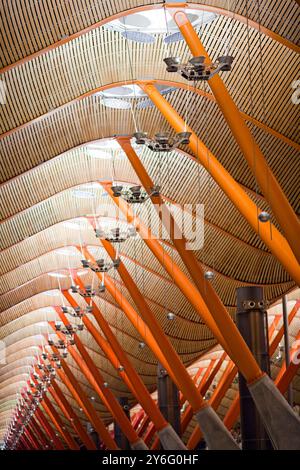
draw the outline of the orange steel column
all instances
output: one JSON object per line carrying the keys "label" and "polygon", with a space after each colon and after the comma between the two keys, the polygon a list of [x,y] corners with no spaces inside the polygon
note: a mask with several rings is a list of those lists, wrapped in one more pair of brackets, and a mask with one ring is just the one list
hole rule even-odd
{"label": "orange steel column", "polygon": [[[194,285],[164,250],[160,243],[154,237],[149,229],[135,216],[127,203],[120,198],[113,197],[111,186],[107,185],[103,186],[116,204],[125,215],[129,223],[133,223],[142,238],[155,256],[177,285],[217,338],[226,351],[226,344],[224,348],[224,341],[220,338],[211,321],[211,315],[206,317],[203,310],[199,310],[199,302],[203,303],[202,298],[198,290]],[[256,361],[227,311],[223,308],[222,310],[215,309],[214,313],[217,324],[225,339],[230,346],[229,354],[245,377],[249,381],[254,380],[263,374]],[[121,261],[118,271],[122,278],[122,270],[125,269],[127,277],[127,270]],[[144,315],[144,309],[140,312]],[[227,314],[223,314],[223,310]]]}
{"label": "orange steel column", "polygon": [[[239,392],[238,391],[226,414],[223,421],[225,426],[230,430],[233,426],[236,421],[237,421],[240,410]],[[269,352],[270,358],[274,354],[284,333],[284,329],[283,325],[278,331],[275,337],[272,341],[269,348]],[[288,316],[288,323],[290,324],[293,319],[297,313],[300,306],[300,300],[297,300],[294,306],[290,312]],[[269,329],[269,337],[271,338],[273,334],[280,319],[280,315],[277,315],[271,325]],[[277,388],[281,391],[279,387]]]}
{"label": "orange steel column", "polygon": [[[213,421],[215,428],[219,431],[221,445],[225,448],[237,449],[236,444],[231,436],[227,431],[222,422],[209,406],[205,402],[196,387],[173,347],[166,336],[159,323],[149,308],[142,295],[126,269],[122,261],[119,266],[118,271],[122,279],[134,301],[139,306],[143,305],[143,310],[140,310],[152,334],[161,348],[168,366],[166,369],[171,372],[172,378],[175,373],[175,382],[192,406],[198,420],[201,421],[201,427],[207,430],[206,436],[209,442],[209,446],[213,449],[216,443],[212,439],[211,428],[208,423]],[[93,302],[95,317],[105,335],[112,333],[107,323]],[[184,445],[170,425],[167,433],[172,432],[174,440],[178,438],[178,446]],[[163,445],[163,438],[167,435],[160,433],[160,439]],[[77,277],[77,284],[83,286],[82,281]],[[113,334],[112,340],[116,339]],[[104,282],[107,282],[107,275]],[[86,251],[91,259],[91,255]],[[121,347],[121,353],[124,353]],[[151,416],[154,423],[153,415]]]}
{"label": "orange steel column", "polygon": [[[56,411],[50,400],[49,400],[45,394],[41,403],[47,413],[58,431],[61,434],[71,450],[79,450],[79,447],[70,434],[64,426],[61,420],[59,415]],[[60,404],[55,398],[51,392],[54,380],[52,380],[51,385],[48,390],[51,394],[56,402],[58,406],[69,421],[71,419],[65,414],[63,409]],[[35,370],[38,375],[42,376],[41,372],[36,366]],[[46,398],[46,403],[44,402]],[[43,362],[41,358],[41,362]]]}
{"label": "orange steel column", "polygon": [[[223,353],[214,368],[213,367],[216,361],[217,360],[212,360],[206,370],[197,388],[199,389],[200,393],[204,396],[220,368],[226,356],[226,353]],[[189,423],[192,418],[192,410],[190,404],[186,409],[182,417],[181,424],[182,434],[185,431]]]}
{"label": "orange steel column", "polygon": [[293,379],[299,368],[300,364],[300,332],[298,332],[292,347],[290,351],[290,357],[291,361],[287,369],[284,362],[276,378],[275,383],[280,391],[281,393],[285,393],[289,385]]}
{"label": "orange steel column", "polygon": [[[139,445],[142,447],[142,443],[139,437],[133,428],[127,416],[111,391],[105,386],[103,377],[85,348],[77,334],[74,334],[75,344],[81,355],[78,354],[73,346],[69,345],[68,349],[72,357],[97,393],[114,418],[118,423],[120,427],[132,446]],[[69,324],[68,320],[62,312],[60,308],[55,309],[59,315],[59,316],[65,325]],[[63,334],[59,332],[56,332],[59,338],[63,340]],[[49,322],[49,323],[55,331],[55,326],[54,322]],[[146,446],[143,447],[146,451]]]}
{"label": "orange steel column", "polygon": [[[134,309],[129,302],[123,295],[121,291],[117,288],[114,282],[107,273],[104,281],[106,288],[119,305],[129,320],[152,350],[159,362],[163,365],[165,369],[170,369],[170,375],[173,381],[177,380],[173,370],[171,370],[164,354],[158,342],[147,325]],[[132,298],[135,298],[132,283],[129,283],[129,273],[125,284]],[[85,256],[92,261],[94,261],[94,259],[85,246],[82,250]],[[144,308],[150,309],[143,298],[141,301],[145,304]],[[119,268],[120,275],[123,271],[123,262]],[[106,240],[103,240],[103,247],[107,250]],[[81,280],[77,277],[76,277],[78,284],[82,284]],[[115,253],[111,244],[109,244],[109,248],[113,249],[112,253]],[[101,280],[102,278],[100,273],[96,273]],[[124,282],[123,276],[122,278]]]}
{"label": "orange steel column", "polygon": [[[250,131],[220,76],[216,73],[208,82],[219,106],[228,124],[235,139],[238,144],[262,191],[283,231],[300,264],[300,222],[267,162],[263,154]],[[194,56],[203,56],[210,62],[212,62],[186,14],[182,11],[174,11],[173,17],[193,55]]]}
{"label": "orange steel column", "polygon": [[[211,406],[216,410],[221,402],[234,378],[237,372],[236,366],[230,361],[229,361],[224,372],[220,381],[210,401]],[[190,450],[194,449],[200,440],[203,435],[199,427],[197,424],[188,442],[187,446]]]}
{"label": "orange steel column", "polygon": [[[65,384],[79,405],[81,407],[82,407],[89,421],[90,421],[104,443],[109,450],[119,450],[115,442],[112,438],[106,427],[99,416],[97,414],[94,408],[89,401],[84,391],[78,382],[64,359],[61,359],[61,362],[64,373],[60,369],[56,369],[56,371],[59,376]],[[57,349],[53,346],[51,346],[54,353],[58,354]]]}
{"label": "orange steel column", "polygon": [[[202,297],[202,301],[199,306],[203,312],[202,315],[209,318],[217,339],[227,352],[230,353],[230,349],[218,327],[213,316],[216,308],[220,309],[223,315],[227,316],[227,312],[214,290],[210,282],[205,280],[203,271],[193,251],[186,249],[186,241],[180,229],[176,223],[171,213],[160,195],[150,197],[158,214],[161,220],[168,232],[178,252],[186,266]],[[131,145],[129,137],[118,137],[117,141],[124,151],[145,190],[150,194],[154,184],[136,153]],[[214,299],[208,306],[208,300],[212,298]],[[107,243],[103,239],[103,243]]]}
{"label": "orange steel column", "polygon": [[[105,335],[123,367],[129,376],[132,383],[139,392],[140,403],[155,424],[156,429],[164,436],[167,429],[171,429],[171,432],[175,434],[174,439],[180,440],[175,432],[167,422],[157,407],[143,382],[138,375],[132,365],[116,338],[107,322],[94,302],[92,302],[93,310],[93,314],[104,335]],[[84,289],[84,287],[81,280],[77,277],[75,277],[75,282]],[[89,299],[85,298],[87,304]],[[183,447],[185,448],[181,442]]]}
{"label": "orange steel column", "polygon": [[68,432],[64,427],[59,415],[52,404],[48,397],[44,397],[44,402],[43,400],[42,406],[53,422],[58,431],[64,438],[68,446],[71,450],[79,450],[79,447]]}
{"label": "orange steel column", "polygon": [[[64,447],[62,443],[48,422],[45,416],[40,409],[37,409],[36,413],[36,417],[39,421],[42,427],[44,428],[48,435],[50,439],[54,444],[56,449],[60,450],[64,450]],[[79,447],[76,449],[79,450]],[[73,450],[75,450],[74,447]]]}
{"label": "orange steel column", "polygon": [[88,435],[81,423],[78,417],[65,397],[58,385],[54,380],[48,390],[62,410],[65,416],[71,423],[76,433],[79,437],[85,446],[87,450],[96,450],[96,445]]}
{"label": "orange steel column", "polygon": [[38,425],[38,424],[35,419],[35,416],[33,416],[30,422],[31,425],[33,430],[35,433],[38,439],[42,445],[43,450],[53,447],[49,439],[45,433],[45,430],[42,430],[42,427]]}
{"label": "orange steel column", "polygon": [[32,447],[36,449],[37,450],[41,450],[41,446],[36,437],[32,431],[29,425],[26,426],[25,432],[27,437],[31,443]]}
{"label": "orange steel column", "polygon": [[300,284],[300,266],[294,254],[286,240],[272,223],[272,230],[269,224],[261,223],[258,219],[258,215],[260,210],[247,194],[242,188],[196,135],[185,123],[181,117],[160,93],[156,88],[152,82],[138,82],[139,85],[157,107],[176,132],[188,131],[191,132],[190,142],[189,146],[195,155],[231,201],[245,218],[253,229],[261,238],[273,254],[280,262],[299,286]]}
{"label": "orange steel column", "polygon": [[[114,346],[106,341],[88,318],[84,315],[83,322],[87,329],[91,334],[99,346],[104,352],[125,383],[129,389],[137,399],[138,401],[148,414],[152,415],[152,407],[156,406],[144,384],[143,384],[142,388],[136,386],[137,384],[136,380],[140,381],[140,379],[133,368],[133,374],[129,374],[126,370],[120,370],[120,366],[123,365],[124,360],[123,356],[119,357],[114,349]],[[64,295],[72,307],[76,307],[78,305],[68,291],[63,291]],[[136,376],[134,380],[132,380],[133,375]],[[163,426],[162,421],[159,426]],[[157,421],[155,425],[158,425]]]}
{"label": "orange steel column", "polygon": [[[159,344],[164,356],[164,360],[163,365],[170,374],[178,387],[189,401],[195,412],[198,411],[205,403],[202,398],[176,352],[166,336],[159,323],[156,319],[130,275],[122,261],[121,262],[118,268],[118,272],[125,285],[138,308],[155,340]],[[105,240],[102,240],[102,244],[112,258],[115,258],[115,250],[113,246]],[[93,259],[90,253],[85,249],[83,249],[89,259]],[[148,336],[144,336],[146,341],[152,349],[152,347]],[[107,285],[108,276],[105,276],[105,285]],[[122,306],[124,303],[124,298],[122,295]],[[116,290],[115,286],[113,290]]]}

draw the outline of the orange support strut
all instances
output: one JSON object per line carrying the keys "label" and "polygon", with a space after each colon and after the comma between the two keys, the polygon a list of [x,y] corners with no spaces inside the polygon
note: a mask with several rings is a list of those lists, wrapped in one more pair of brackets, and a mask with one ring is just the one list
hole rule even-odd
{"label": "orange support strut", "polygon": [[[138,391],[139,392],[140,402],[142,406],[155,424],[157,430],[164,429],[168,424],[157,407],[143,382],[136,372],[116,338],[107,322],[95,303],[92,301],[93,311],[93,315],[102,331],[108,340],[111,346],[118,358],[122,366],[130,377],[131,382]],[[76,278],[76,282],[83,287],[81,280]],[[88,302],[88,298],[84,299]]]}
{"label": "orange support strut", "polygon": [[[105,387],[102,375],[84,346],[77,334],[74,334],[75,343],[82,357],[76,352],[74,347],[70,345],[68,347],[69,352],[79,367],[99,396],[101,400],[108,409],[115,419],[131,444],[139,441],[139,437],[133,428],[127,416],[111,391]],[[60,308],[56,308],[57,313],[65,325],[69,324],[68,320],[62,312]],[[60,339],[64,339],[62,333],[56,332]],[[55,331],[55,326],[54,322],[49,322],[49,323]]]}
{"label": "orange support strut", "polygon": [[[61,362],[63,370],[56,369],[57,374],[65,384],[71,393],[78,404],[84,411],[88,419],[93,425],[93,426],[98,433],[101,439],[106,446],[110,450],[119,450],[115,442],[112,438],[106,427],[103,423],[101,419],[97,414],[94,408],[89,401],[84,391],[80,385],[71,371],[65,360],[61,358]],[[57,350],[53,345],[51,347],[54,353],[59,355]]]}
{"label": "orange support strut", "polygon": [[[250,131],[224,83],[220,76],[216,73],[208,82],[219,106],[230,128],[232,133],[242,152],[266,199],[269,203],[275,216],[286,236],[289,243],[292,248],[299,263],[300,263],[300,222],[268,164],[263,154]],[[173,17],[188,46],[193,56],[204,56],[208,62],[212,62],[186,14],[182,11],[174,11]]]}
{"label": "orange support strut", "polygon": [[[219,338],[219,332],[215,330],[211,315],[204,316],[204,310],[199,309],[199,304],[203,304],[202,298],[198,290],[194,285],[165,251],[159,242],[155,238],[150,231],[138,218],[132,211],[128,204],[120,198],[114,198],[110,185],[103,185],[103,186],[116,204],[125,215],[129,223],[133,223],[142,238],[146,244],[186,297],[225,349],[223,338]],[[239,369],[248,381],[254,380],[262,375],[262,373],[256,361],[227,311],[223,308],[222,310],[215,309],[215,320],[227,343],[231,345],[228,353],[237,365]],[[128,272],[121,261],[118,271],[123,280],[122,271]],[[128,278],[129,274],[126,274],[126,281]],[[145,310],[140,310],[143,315]],[[223,309],[226,315],[222,314]]]}
{"label": "orange support strut", "polygon": [[186,131],[191,132],[190,142],[189,146],[195,155],[231,201],[245,218],[253,229],[261,238],[273,254],[280,262],[298,285],[300,285],[300,266],[295,256],[286,240],[273,224],[261,223],[258,219],[258,214],[260,210],[242,188],[196,135],[181,117],[160,93],[152,82],[137,82],[142,89],[150,98],[176,132],[181,132]]}

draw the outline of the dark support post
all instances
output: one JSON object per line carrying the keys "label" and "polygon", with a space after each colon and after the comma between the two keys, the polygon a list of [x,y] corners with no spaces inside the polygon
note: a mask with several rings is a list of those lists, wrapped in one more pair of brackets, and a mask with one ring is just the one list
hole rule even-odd
{"label": "dark support post", "polygon": [[91,423],[88,422],[87,425],[87,432],[89,436],[94,443],[98,451],[99,450],[101,449],[101,441],[100,441],[98,433],[96,432]]}
{"label": "dark support post", "polygon": [[[115,441],[118,447],[122,450],[131,450],[131,447],[129,442],[127,438],[122,431],[120,427],[116,421],[114,421],[114,435]],[[130,420],[130,410],[127,397],[119,397],[118,400],[124,411]]]}
{"label": "dark support post", "polygon": [[[262,370],[270,376],[269,344],[267,314],[264,304],[263,291],[262,287],[253,286],[248,287],[242,287],[237,289],[237,312],[236,321],[239,330]],[[272,446],[262,421],[251,396],[248,389],[246,381],[243,376],[239,373],[239,383],[242,444],[243,449],[255,450],[272,449]]]}
{"label": "dark support post", "polygon": [[[285,294],[282,299],[283,322],[284,332],[284,340],[285,358],[286,368],[288,368],[290,364],[290,355],[289,334],[289,325],[288,321],[287,302],[287,297]],[[293,405],[293,397],[292,384],[289,384],[287,392],[287,398],[288,402],[292,407]]]}
{"label": "dark support post", "polygon": [[161,412],[165,418],[170,424],[174,429],[179,436],[181,436],[181,430],[180,407],[179,392],[177,388],[162,365],[159,362],[158,367],[158,372],[157,376],[158,382],[158,402],[159,408]]}

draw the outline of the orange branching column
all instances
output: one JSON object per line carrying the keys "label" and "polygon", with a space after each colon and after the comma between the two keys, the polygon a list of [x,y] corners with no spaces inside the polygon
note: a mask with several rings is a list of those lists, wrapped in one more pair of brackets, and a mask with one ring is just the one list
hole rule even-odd
{"label": "orange branching column", "polygon": [[[143,382],[139,377],[121,346],[112,331],[109,325],[100,311],[96,304],[92,301],[93,310],[93,314],[99,326],[109,342],[114,352],[117,356],[122,366],[125,370],[131,381],[135,389],[138,390],[140,402],[142,406],[155,424],[155,426],[159,433],[164,448],[175,449],[185,449],[184,445],[171,426],[166,421],[157,407]],[[84,289],[84,287],[81,280],[77,277],[75,277],[75,282]],[[85,299],[88,303],[91,300],[85,297]]]}
{"label": "orange branching column", "polygon": [[[165,251],[159,242],[155,238],[148,227],[146,227],[132,211],[128,204],[120,198],[114,197],[110,185],[106,184],[104,187],[113,200],[125,215],[129,223],[133,223],[136,229],[146,244],[177,285],[219,341],[226,351],[226,345],[230,343],[230,349],[229,354],[246,378],[251,381],[263,375],[258,365],[233,321],[217,296],[218,302],[223,308],[213,310],[215,315],[214,319],[220,329],[216,330],[215,325],[208,310],[199,310],[199,303],[203,305],[203,300],[198,290],[188,278]],[[128,283],[128,278],[129,274],[121,261],[118,271],[123,281]],[[147,305],[144,301],[142,309],[139,304],[139,309],[143,317],[148,310]],[[220,335],[219,331],[223,331],[220,339]],[[109,253],[112,257],[112,248]],[[208,282],[207,290],[210,284]],[[104,248],[107,244],[105,241]],[[184,393],[183,389],[179,387],[182,391]]]}
{"label": "orange branching column", "polygon": [[[99,396],[102,401],[117,422],[129,441],[133,449],[138,450],[147,449],[133,428],[127,416],[111,391],[105,386],[103,377],[83,344],[77,334],[75,332],[74,337],[75,343],[80,353],[79,355],[73,346],[68,345],[68,351]],[[70,323],[62,312],[60,308],[56,307],[56,310],[60,318],[66,326]],[[58,330],[56,333],[60,339],[64,339],[63,335]],[[49,322],[49,323],[55,331],[55,326],[54,322]]]}
{"label": "orange branching column", "polygon": [[[158,214],[161,220],[168,232],[176,248],[187,268],[198,289],[201,294],[197,299],[198,309],[206,320],[210,328],[220,343],[227,352],[230,353],[230,348],[226,342],[212,315],[216,308],[221,310],[223,315],[227,313],[224,307],[218,298],[209,282],[204,280],[204,274],[194,253],[186,248],[186,241],[171,213],[160,195],[152,195],[151,199]],[[129,137],[119,137],[117,141],[124,151],[132,166],[140,180],[145,190],[150,194],[155,184],[150,177],[135,151],[131,145]],[[104,239],[101,244],[108,250],[109,245]],[[172,269],[174,269],[174,264],[177,273],[177,267],[173,260],[173,265]],[[167,259],[165,264],[169,264]],[[209,294],[206,293],[209,289]]]}
{"label": "orange branching column", "polygon": [[[71,393],[78,404],[83,410],[102,440],[106,447],[110,450],[117,450],[118,448],[115,442],[108,431],[101,419],[96,412],[94,408],[89,401],[88,398],[64,359],[61,359],[62,369],[64,370],[56,369],[57,374],[64,383]],[[59,354],[57,350],[54,346],[50,346],[55,354]]]}
{"label": "orange branching column", "polygon": [[53,397],[56,402],[61,409],[66,418],[70,421],[76,433],[79,437],[82,443],[83,443],[87,450],[96,450],[95,444],[89,436],[84,428],[81,423],[78,417],[65,397],[55,380],[54,380],[48,390]]}
{"label": "orange branching column", "polygon": [[[131,296],[138,307],[151,333],[162,350],[164,357],[164,365],[166,362],[166,367],[172,378],[175,376],[174,380],[176,384],[190,403],[195,413],[206,417],[202,419],[202,427],[206,427],[207,423],[206,416],[211,414],[212,410],[203,399],[181,361],[175,350],[169,341],[158,322],[145,301],[141,293],[128,272],[122,261],[119,266],[118,271]],[[224,434],[224,442],[221,444],[228,448],[236,448],[235,443],[227,431]],[[223,424],[216,415],[209,419],[216,419],[215,426],[220,428],[220,435],[225,431]],[[86,248],[83,248],[83,253],[89,260],[93,260],[93,258]],[[110,243],[109,245],[111,248],[110,256],[115,257],[114,249]],[[145,337],[145,340],[149,345],[155,354],[148,337]],[[210,443],[210,448],[214,448],[215,443],[207,437]],[[105,276],[105,284],[106,286],[108,276]],[[78,285],[83,283],[77,278]],[[102,322],[99,326],[104,330]],[[94,307],[94,315],[97,311]],[[122,305],[125,300],[123,296]],[[99,320],[103,321],[103,316]],[[113,290],[116,290],[115,286]]]}
{"label": "orange branching column", "polygon": [[[267,162],[263,154],[251,133],[225,85],[221,77],[216,74],[209,79],[208,83],[240,149],[253,173],[265,197],[269,203],[275,216],[286,236],[300,264],[300,222]],[[211,60],[198,35],[184,12],[179,10],[173,10],[173,17],[191,52],[196,57],[203,56],[210,64]]]}
{"label": "orange branching column", "polygon": [[180,132],[187,131],[191,133],[189,146],[195,155],[231,201],[245,218],[254,231],[258,234],[273,254],[276,257],[299,286],[300,284],[300,266],[289,244],[273,224],[260,223],[258,216],[260,210],[243,189],[197,136],[181,117],[156,88],[152,82],[139,82],[139,86],[145,91],[150,98],[176,132]]}

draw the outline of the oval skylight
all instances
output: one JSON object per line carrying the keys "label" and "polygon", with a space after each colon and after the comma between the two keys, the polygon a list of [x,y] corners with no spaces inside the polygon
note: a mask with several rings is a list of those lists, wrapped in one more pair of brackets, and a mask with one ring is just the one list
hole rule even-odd
{"label": "oval skylight", "polygon": [[[135,13],[119,18],[108,23],[106,27],[113,30],[130,34],[130,38],[139,42],[144,42],[142,37],[136,36],[136,40],[131,34],[132,32],[141,33],[144,35],[159,34],[169,34],[178,32],[178,26],[177,26],[168,10],[163,8],[157,9],[150,9],[146,11]],[[185,10],[187,16],[194,27],[209,23],[215,20],[218,15],[214,13],[196,9],[186,9]]]}

